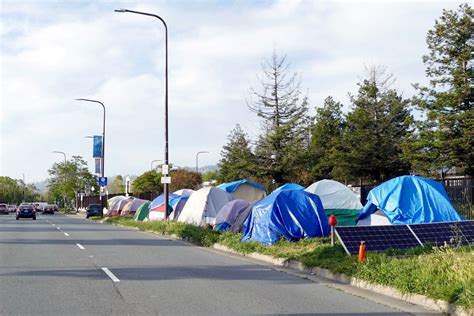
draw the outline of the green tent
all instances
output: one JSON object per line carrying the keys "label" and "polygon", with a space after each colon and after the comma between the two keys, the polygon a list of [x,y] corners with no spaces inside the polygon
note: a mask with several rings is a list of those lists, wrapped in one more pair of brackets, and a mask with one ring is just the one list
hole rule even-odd
{"label": "green tent", "polygon": [[145,203],[138,208],[134,216],[134,220],[137,221],[142,221],[146,218],[148,217],[151,201],[149,201]]}
{"label": "green tent", "polygon": [[328,218],[332,214],[334,214],[336,218],[337,222],[337,226],[351,226],[356,225],[356,222],[358,218],[360,212],[359,210],[349,209],[325,209],[325,213]]}

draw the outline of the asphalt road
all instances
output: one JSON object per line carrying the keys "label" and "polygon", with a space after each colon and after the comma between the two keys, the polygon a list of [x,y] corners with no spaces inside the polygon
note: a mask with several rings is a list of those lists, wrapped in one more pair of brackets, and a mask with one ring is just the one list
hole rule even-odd
{"label": "asphalt road", "polygon": [[434,313],[417,306],[356,290],[348,290],[330,283],[312,281],[284,271],[278,271],[243,258],[229,255],[129,229],[87,221],[81,218],[56,214],[52,215],[39,215],[36,221],[28,219],[15,220],[14,215],[0,216],[0,315],[216,315],[240,314],[353,315],[405,315],[407,311],[419,314],[430,314]]}

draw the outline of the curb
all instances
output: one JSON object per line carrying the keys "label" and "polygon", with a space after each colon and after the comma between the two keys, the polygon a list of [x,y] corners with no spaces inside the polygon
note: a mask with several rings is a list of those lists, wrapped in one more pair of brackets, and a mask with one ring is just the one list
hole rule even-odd
{"label": "curb", "polygon": [[[317,267],[307,268],[299,261],[284,259],[258,253],[242,253],[234,250],[224,245],[216,243],[210,247],[216,250],[236,255],[238,255],[254,259],[273,265],[287,268],[314,275],[340,283],[375,292],[383,295],[402,300],[436,311],[442,312],[454,316],[474,316],[474,308],[468,310],[450,303],[443,300],[436,300],[420,294],[407,294],[391,287],[370,283],[366,281],[340,273],[336,273],[326,269]],[[173,240],[181,240],[193,245],[201,246],[194,243],[192,241],[181,238],[176,235],[168,235],[157,232],[149,231],[143,231],[170,238]],[[109,223],[102,220],[96,222],[104,224],[109,224],[125,228],[140,230],[137,228],[124,225]]]}
{"label": "curb", "polygon": [[218,244],[214,244],[212,248],[225,252],[236,254],[255,259],[277,266],[281,266],[298,271],[316,275],[320,277],[348,285],[371,291],[422,306],[426,308],[456,316],[470,316],[474,315],[474,309],[468,310],[442,300],[436,300],[420,294],[405,294],[394,288],[377,284],[373,284],[363,280],[340,273],[335,273],[327,269],[317,267],[307,268],[299,261],[283,259],[257,253],[253,253],[243,254],[231,249],[224,245]]}

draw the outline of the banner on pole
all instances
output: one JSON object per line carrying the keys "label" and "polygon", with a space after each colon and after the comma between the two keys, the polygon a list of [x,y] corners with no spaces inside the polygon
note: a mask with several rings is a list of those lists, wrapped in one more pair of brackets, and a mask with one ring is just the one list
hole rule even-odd
{"label": "banner on pole", "polygon": [[95,158],[95,173],[97,174],[101,174],[101,158]]}
{"label": "banner on pole", "polygon": [[102,158],[102,145],[103,143],[102,136],[93,135],[93,158]]}

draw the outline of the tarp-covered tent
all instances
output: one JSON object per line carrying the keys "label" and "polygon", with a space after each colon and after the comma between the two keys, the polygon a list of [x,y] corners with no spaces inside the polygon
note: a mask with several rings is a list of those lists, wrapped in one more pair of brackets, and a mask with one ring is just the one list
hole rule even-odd
{"label": "tarp-covered tent", "polygon": [[179,216],[190,197],[186,195],[182,195],[170,201],[170,205],[172,209],[171,213],[169,215],[169,219],[172,220],[176,220]]}
{"label": "tarp-covered tent", "polygon": [[121,212],[120,211],[120,215],[125,216],[133,216],[140,206],[149,201],[137,198],[133,198],[129,203],[125,204]]}
{"label": "tarp-covered tent", "polygon": [[245,225],[245,229],[242,241],[257,241],[263,244],[270,245],[279,240],[281,236],[293,241],[307,237],[317,237],[328,236],[330,228],[320,199],[317,195],[305,191],[295,190],[282,190],[273,193],[264,199],[256,203],[252,209]]}
{"label": "tarp-covered tent", "polygon": [[152,202],[148,201],[140,206],[137,210],[134,216],[134,220],[137,221],[141,221],[145,220],[148,216],[149,212],[149,207],[151,203]]}
{"label": "tarp-covered tent", "polygon": [[309,186],[305,191],[318,195],[320,198],[327,216],[333,214],[337,217],[338,226],[355,225],[359,216],[359,213],[362,206],[358,197],[352,190],[343,184],[333,180],[324,179],[316,182]]}
{"label": "tarp-covered tent", "polygon": [[232,225],[234,224],[238,216],[242,213],[249,207],[250,203],[244,200],[238,199],[231,201],[227,203],[221,208],[216,216],[214,230],[223,231],[229,230]]}
{"label": "tarp-covered tent", "polygon": [[199,190],[192,194],[178,217],[177,221],[196,225],[215,224],[215,218],[219,210],[228,202],[234,199],[233,195],[220,189],[213,187],[207,187]]}
{"label": "tarp-covered tent", "polygon": [[[151,220],[163,220],[164,218],[165,207],[164,206],[164,194],[162,194],[157,197],[151,202],[149,212],[148,219]],[[169,200],[168,202],[171,208],[171,201],[174,199],[179,197],[180,196],[175,194],[171,193],[169,195]]]}
{"label": "tarp-covered tent", "polygon": [[416,176],[401,176],[385,182],[370,191],[367,198],[367,203],[361,211],[359,218],[361,220],[365,218],[380,209],[392,224],[408,224],[459,221],[462,220],[452,205],[446,192],[442,184],[438,182],[425,178]]}
{"label": "tarp-covered tent", "polygon": [[257,183],[244,179],[245,180],[240,180],[228,183],[224,183],[216,187],[218,188],[232,194],[235,199],[241,199],[250,202],[256,201],[260,200],[266,196],[266,192],[265,187]]}
{"label": "tarp-covered tent", "polygon": [[283,185],[282,185],[274,190],[272,193],[275,192],[282,190],[302,190],[306,189],[302,186],[298,184],[292,183],[288,183]]}
{"label": "tarp-covered tent", "polygon": [[195,191],[191,189],[182,189],[178,190],[172,193],[174,194],[182,196],[191,196]]}

